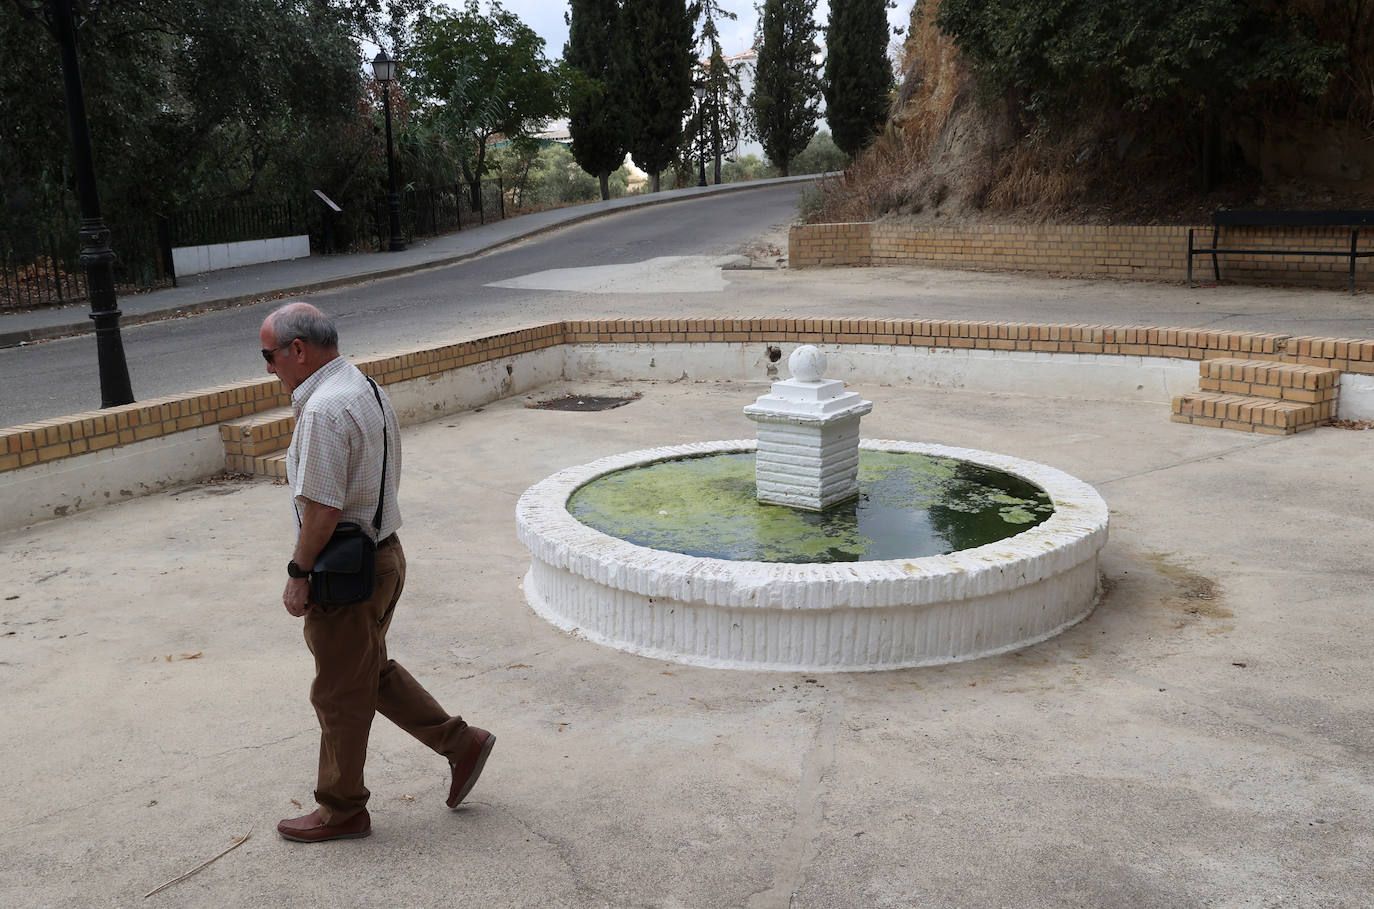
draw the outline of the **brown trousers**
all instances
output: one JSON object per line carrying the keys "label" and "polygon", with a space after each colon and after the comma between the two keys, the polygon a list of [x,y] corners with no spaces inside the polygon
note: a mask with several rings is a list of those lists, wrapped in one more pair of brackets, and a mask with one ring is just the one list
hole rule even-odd
{"label": "brown trousers", "polygon": [[377,712],[451,762],[459,753],[466,724],[459,716],[451,716],[404,668],[387,656],[386,635],[405,582],[406,562],[400,543],[394,536],[378,548],[376,584],[372,598],[364,603],[326,608],[316,605],[305,618],[304,636],[316,662],[316,676],[311,689],[311,700],[322,728],[316,796],[324,824],[339,824],[363,810],[370,794],[364,783],[364,767],[372,718]]}

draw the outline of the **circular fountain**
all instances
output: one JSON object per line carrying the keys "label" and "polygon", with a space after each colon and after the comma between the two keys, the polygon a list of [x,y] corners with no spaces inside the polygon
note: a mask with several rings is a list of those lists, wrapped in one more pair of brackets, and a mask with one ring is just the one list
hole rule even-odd
{"label": "circular fountain", "polygon": [[[788,360],[793,374],[744,410],[758,426],[758,439],[695,443],[620,454],[561,471],[527,490],[517,503],[517,530],[532,559],[523,587],[530,604],[544,619],[595,642],[644,655],[705,666],[818,672],[889,669],[959,661],[1010,650],[1053,636],[1091,613],[1099,592],[1097,556],[1107,534],[1107,506],[1093,488],[1051,467],[1003,455],[921,443],[858,439],[858,421],[872,406],[824,377],[825,359],[816,348],[802,347]],[[739,489],[748,486],[758,502],[740,502]],[[752,485],[745,465],[752,454]]]}

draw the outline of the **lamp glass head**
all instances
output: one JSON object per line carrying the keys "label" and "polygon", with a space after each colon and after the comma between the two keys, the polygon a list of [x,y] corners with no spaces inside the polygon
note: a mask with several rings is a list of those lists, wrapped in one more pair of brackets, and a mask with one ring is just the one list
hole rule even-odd
{"label": "lamp glass head", "polygon": [[395,69],[395,61],[389,58],[384,51],[379,51],[372,63],[374,76],[378,82],[384,83],[388,83],[393,80]]}

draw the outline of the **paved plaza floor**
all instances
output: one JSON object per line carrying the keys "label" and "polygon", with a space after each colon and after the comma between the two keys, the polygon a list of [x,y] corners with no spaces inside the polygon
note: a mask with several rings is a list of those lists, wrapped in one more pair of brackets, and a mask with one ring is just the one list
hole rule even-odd
{"label": "paved plaza floor", "polygon": [[[275,821],[310,810],[318,729],[306,696],[313,667],[299,625],[279,604],[293,527],[285,489],[268,481],[216,480],[0,535],[0,763],[9,792],[0,842],[0,904],[8,906],[536,906],[541,907],[1364,906],[1374,889],[1370,756],[1374,749],[1374,618],[1370,610],[1370,433],[1328,427],[1290,437],[1260,437],[1169,423],[1167,405],[1098,401],[1087,388],[1058,399],[877,385],[855,387],[875,405],[862,434],[987,449],[1047,463],[1095,485],[1111,507],[1110,539],[1101,557],[1106,594],[1091,617],[1058,637],[1010,654],[947,667],[836,675],[709,670],[628,655],[556,630],[530,611],[519,586],[529,560],[514,536],[513,505],[523,489],[561,468],[632,448],[752,435],[741,409],[766,388],[758,382],[617,385],[643,398],[599,414],[529,409],[524,395],[407,429],[401,502],[410,575],[390,637],[391,652],[449,707],[499,737],[486,773],[461,811],[446,810],[446,765],[379,718],[367,771],[375,833],[368,839],[310,846],[279,840]],[[144,894],[220,853],[251,830],[244,845],[147,900]],[[536,396],[608,389],[581,385],[543,389]]]}

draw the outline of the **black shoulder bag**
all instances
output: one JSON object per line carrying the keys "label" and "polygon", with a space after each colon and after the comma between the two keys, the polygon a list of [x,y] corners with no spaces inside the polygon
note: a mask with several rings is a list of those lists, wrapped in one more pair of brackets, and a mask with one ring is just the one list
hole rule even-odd
{"label": "black shoulder bag", "polygon": [[[318,555],[310,576],[311,599],[317,603],[328,606],[347,605],[364,601],[371,597],[375,583],[375,562],[376,544],[371,536],[358,524],[351,522],[339,522],[330,539]],[[386,413],[376,384],[370,377],[366,377],[382,410],[384,452],[381,487],[376,512],[372,523],[374,533],[380,532],[385,491],[387,453]]]}

